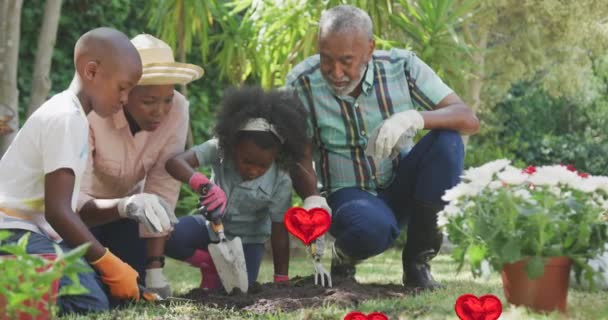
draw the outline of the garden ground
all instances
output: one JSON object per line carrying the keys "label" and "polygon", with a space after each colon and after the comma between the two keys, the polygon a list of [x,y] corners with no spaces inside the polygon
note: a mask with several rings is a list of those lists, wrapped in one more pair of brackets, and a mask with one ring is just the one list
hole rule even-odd
{"label": "garden ground", "polygon": [[[383,312],[391,319],[457,319],[454,310],[454,302],[461,294],[470,293],[475,295],[494,294],[502,300],[504,311],[500,319],[608,319],[608,292],[589,292],[571,288],[569,295],[567,316],[556,314],[542,315],[531,313],[522,308],[516,308],[506,304],[499,275],[495,274],[487,279],[473,279],[467,269],[456,273],[456,265],[448,255],[441,255],[432,262],[433,272],[437,279],[446,284],[448,288],[430,293],[416,294],[405,290],[399,285],[402,274],[400,252],[391,250],[359,265],[357,269],[357,283],[334,278],[334,288],[317,288],[312,283],[311,273],[312,265],[307,257],[293,257],[290,266],[290,273],[293,278],[291,286],[283,287],[268,283],[272,278],[272,261],[264,261],[259,279],[261,285],[254,286],[248,295],[221,296],[205,294],[196,289],[200,280],[199,271],[173,259],[167,263],[166,272],[177,296],[195,300],[156,304],[142,303],[119,310],[92,316],[70,316],[63,319],[252,319],[342,319],[348,312],[356,310],[366,313],[377,311]],[[324,265],[329,266],[329,261],[325,261]]]}

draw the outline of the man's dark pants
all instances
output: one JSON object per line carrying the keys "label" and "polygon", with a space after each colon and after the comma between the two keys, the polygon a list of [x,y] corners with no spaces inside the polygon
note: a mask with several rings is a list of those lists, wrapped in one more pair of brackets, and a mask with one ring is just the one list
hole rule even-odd
{"label": "man's dark pants", "polygon": [[426,241],[424,235],[411,239],[410,233],[415,235],[415,228],[421,231],[435,229],[436,217],[430,217],[429,211],[420,208],[437,208],[431,211],[436,212],[445,205],[441,198],[445,191],[458,183],[463,169],[464,148],[461,136],[456,131],[442,130],[432,130],[423,137],[407,155],[401,157],[395,178],[389,187],[379,191],[378,197],[357,188],[344,188],[333,193],[327,198],[333,213],[332,225],[329,232],[336,238],[336,248],[353,259],[364,259],[382,253],[390,247],[398,236],[401,228],[409,223],[408,242],[412,258],[418,253],[436,244],[420,243]]}

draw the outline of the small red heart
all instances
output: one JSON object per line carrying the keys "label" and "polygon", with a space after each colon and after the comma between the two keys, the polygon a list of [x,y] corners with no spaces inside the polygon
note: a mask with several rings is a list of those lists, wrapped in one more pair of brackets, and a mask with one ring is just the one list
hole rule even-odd
{"label": "small red heart", "polygon": [[455,312],[461,320],[495,320],[499,318],[502,312],[502,303],[495,295],[485,295],[478,298],[477,296],[470,294],[464,294],[457,299],[455,305]]}
{"label": "small red heart", "polygon": [[284,223],[288,231],[307,245],[325,233],[329,228],[331,224],[331,218],[329,213],[325,209],[319,208],[312,208],[310,211],[300,207],[291,207],[285,214],[284,219]]}
{"label": "small red heart", "polygon": [[384,313],[378,312],[373,312],[366,315],[363,313],[358,311],[354,311],[349,313],[342,319],[345,320],[388,320],[388,318]]}

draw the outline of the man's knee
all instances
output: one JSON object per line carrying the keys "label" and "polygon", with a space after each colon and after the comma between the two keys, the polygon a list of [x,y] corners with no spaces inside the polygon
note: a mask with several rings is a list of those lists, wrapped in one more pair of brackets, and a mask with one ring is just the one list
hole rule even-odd
{"label": "man's knee", "polygon": [[330,231],[336,238],[336,245],[346,254],[356,259],[364,259],[381,253],[387,249],[395,240],[399,234],[399,230],[394,216],[388,207],[380,207],[371,205],[363,200],[354,200],[342,206],[334,215],[337,221]]}
{"label": "man's knee", "polygon": [[438,158],[456,164],[461,164],[464,158],[464,145],[460,133],[456,131],[450,130],[434,130],[434,134],[436,135],[435,140],[433,144],[433,149],[437,154]]}

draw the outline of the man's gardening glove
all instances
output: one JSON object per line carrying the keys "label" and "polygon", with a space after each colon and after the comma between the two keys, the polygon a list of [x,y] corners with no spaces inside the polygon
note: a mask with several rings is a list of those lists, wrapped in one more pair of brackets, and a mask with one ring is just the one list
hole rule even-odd
{"label": "man's gardening glove", "polygon": [[332,212],[325,198],[319,195],[311,195],[304,199],[302,208],[303,207],[305,210],[309,210],[313,208],[321,208],[325,210],[330,214],[330,218],[331,218]]}
{"label": "man's gardening glove", "polygon": [[144,226],[147,232],[155,234],[171,231],[173,226],[179,222],[170,206],[164,199],[152,194],[141,193],[122,198],[118,203],[117,209],[120,216],[124,218],[129,218],[137,221]]}
{"label": "man's gardening glove", "polygon": [[400,151],[407,139],[401,138],[405,135],[409,138],[415,136],[416,131],[424,128],[424,120],[422,116],[418,111],[412,109],[406,111],[397,113],[385,120],[377,127],[371,135],[366,148],[366,154],[371,156],[376,159],[394,158]]}
{"label": "man's gardening glove", "polygon": [[194,191],[201,195],[200,207],[205,206],[207,212],[212,212],[216,210],[214,209],[220,208],[220,212],[224,212],[226,207],[227,197],[224,191],[218,186],[214,184],[204,175],[201,173],[197,172],[193,174],[189,180],[189,184],[193,191]]}
{"label": "man's gardening glove", "polygon": [[140,296],[140,290],[137,282],[138,274],[132,267],[125,263],[113,254],[107,249],[102,258],[90,263],[100,274],[102,282],[108,286],[110,295],[116,298],[124,300],[131,299],[139,302]]}
{"label": "man's gardening glove", "polygon": [[319,284],[324,287],[326,284],[330,287],[332,287],[332,283],[331,274],[325,270],[321,262],[322,257],[324,252],[324,235],[322,235],[314,241],[308,248],[311,256],[313,260],[315,285]]}

